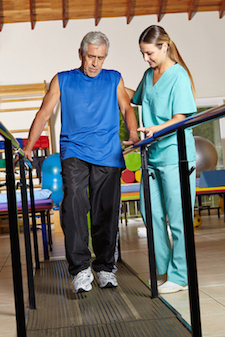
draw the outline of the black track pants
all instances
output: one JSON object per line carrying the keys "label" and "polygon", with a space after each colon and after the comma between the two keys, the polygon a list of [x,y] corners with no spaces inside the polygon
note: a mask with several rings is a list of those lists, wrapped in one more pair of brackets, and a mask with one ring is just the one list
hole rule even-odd
{"label": "black track pants", "polygon": [[[69,271],[72,275],[76,275],[80,271],[89,267],[91,254],[88,248],[88,240],[89,242],[88,229],[87,214],[90,209],[91,216],[91,226],[92,244],[96,258],[93,264],[94,271],[112,271],[114,264],[114,256],[118,226],[118,222],[120,202],[120,183],[121,169],[113,167],[105,167],[91,164],[76,158],[68,158],[62,162],[62,172],[64,188],[64,195],[62,205],[62,224],[65,236],[66,255],[69,265]],[[88,197],[88,186],[90,196]]]}

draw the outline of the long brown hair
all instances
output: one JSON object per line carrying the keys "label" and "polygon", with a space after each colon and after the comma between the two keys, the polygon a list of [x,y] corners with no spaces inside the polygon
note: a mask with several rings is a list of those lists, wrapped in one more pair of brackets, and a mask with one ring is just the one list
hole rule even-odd
{"label": "long brown hair", "polygon": [[182,58],[175,44],[170,38],[168,34],[166,32],[162,27],[156,25],[152,25],[144,30],[140,36],[139,40],[139,44],[142,42],[148,43],[156,45],[159,49],[161,49],[163,44],[164,43],[168,44],[168,47],[167,52],[170,59],[175,62],[180,64],[187,72],[189,76],[191,83],[192,91],[195,98],[195,88],[193,79],[191,74],[188,68]]}

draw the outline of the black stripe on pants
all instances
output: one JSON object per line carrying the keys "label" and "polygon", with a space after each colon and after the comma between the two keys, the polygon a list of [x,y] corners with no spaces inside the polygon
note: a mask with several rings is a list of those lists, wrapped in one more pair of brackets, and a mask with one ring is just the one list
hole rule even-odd
{"label": "black stripe on pants", "polygon": [[[120,202],[120,184],[121,168],[99,166],[85,162],[76,158],[67,158],[62,163],[62,171],[64,190],[64,195],[62,205],[62,224],[65,236],[66,255],[69,265],[69,272],[73,275],[89,267],[91,254],[88,248],[88,240],[89,242],[88,229],[87,214],[90,209],[91,216],[91,231],[93,248],[96,258],[93,264],[94,271],[112,271],[114,264],[114,256],[118,226],[118,222]],[[88,198],[87,191],[89,186],[90,198]]]}

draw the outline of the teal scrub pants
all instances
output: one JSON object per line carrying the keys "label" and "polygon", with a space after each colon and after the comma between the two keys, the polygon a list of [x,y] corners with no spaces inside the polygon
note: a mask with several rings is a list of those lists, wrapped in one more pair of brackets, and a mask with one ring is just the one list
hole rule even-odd
{"label": "teal scrub pants", "polygon": [[[159,275],[167,274],[167,280],[185,287],[188,283],[187,276],[187,270],[185,244],[181,195],[180,187],[179,168],[178,164],[159,167],[148,166],[149,174],[154,173],[155,180],[149,175],[152,217],[156,267]],[[190,185],[192,205],[193,215],[194,217],[194,208],[196,188],[196,169],[190,174]],[[145,223],[145,208],[143,190],[143,182],[141,182],[140,201],[141,214]],[[167,219],[172,235],[172,245],[170,241],[167,228]],[[192,162],[189,162],[189,169],[196,166],[196,161]]]}

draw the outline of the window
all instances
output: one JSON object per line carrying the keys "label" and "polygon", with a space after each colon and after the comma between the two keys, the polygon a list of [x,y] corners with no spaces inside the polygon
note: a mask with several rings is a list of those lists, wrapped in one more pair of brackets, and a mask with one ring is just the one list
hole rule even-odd
{"label": "window", "polygon": [[[218,160],[216,168],[218,170],[224,169],[223,158],[223,152],[221,135],[220,130],[220,119],[202,124],[193,128],[193,132],[194,136],[199,136],[207,139],[213,143],[217,151],[218,156]],[[197,108],[198,113],[211,109],[213,107],[206,107],[202,108]]]}
{"label": "window", "polygon": [[[222,128],[221,127],[222,123],[222,119],[218,119],[213,121],[202,124],[193,128],[193,132],[194,136],[198,136],[203,137],[207,139],[213,143],[217,151],[218,157],[217,165],[215,170],[219,170],[224,169],[223,151],[222,140],[223,136],[221,133]],[[213,107],[218,106],[224,104],[223,99],[210,99],[203,101],[198,104],[198,102],[197,101],[197,105],[199,105],[198,109],[197,108],[198,113],[211,109]],[[216,195],[214,196],[204,196],[200,199],[202,199],[202,206],[218,207],[219,197],[220,196]],[[214,104],[206,105],[207,101],[212,103]],[[202,107],[200,107],[202,102]]]}

